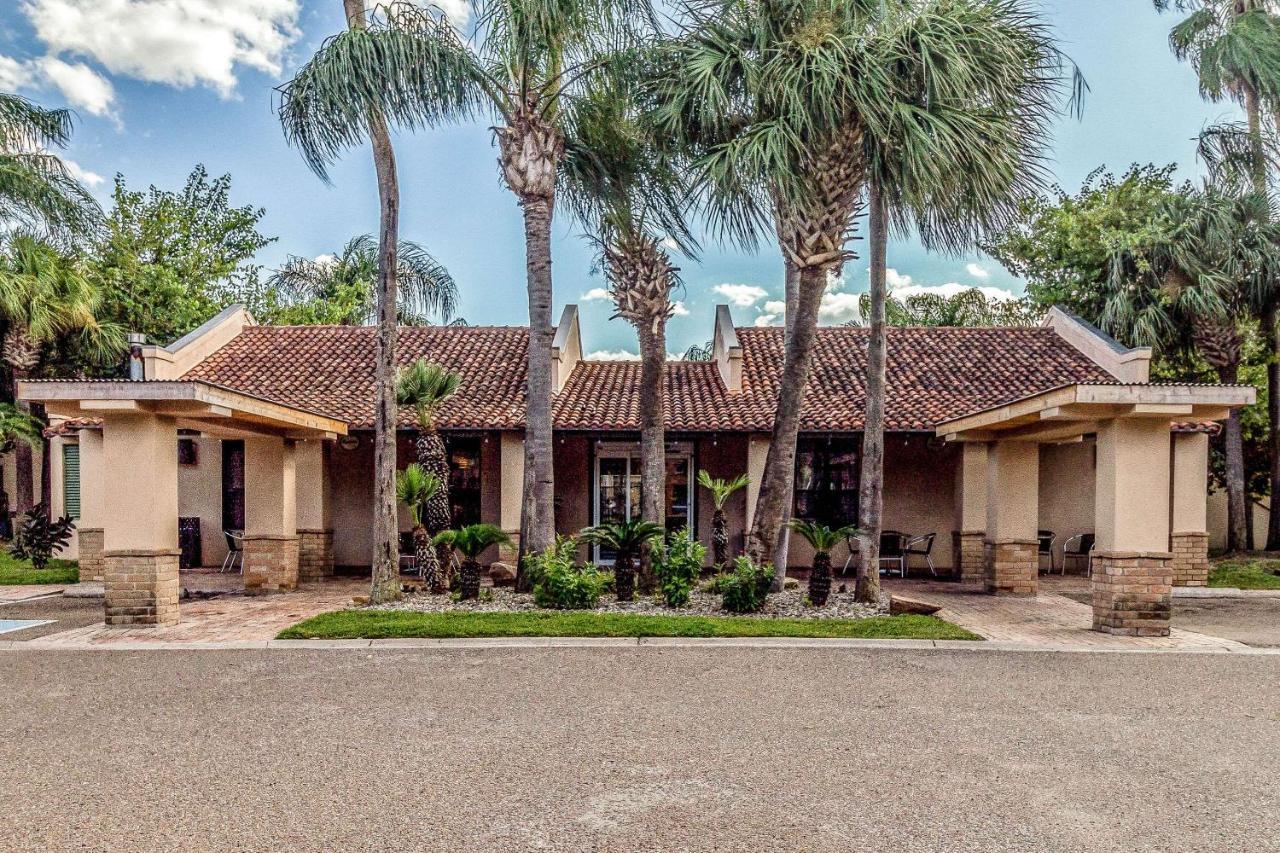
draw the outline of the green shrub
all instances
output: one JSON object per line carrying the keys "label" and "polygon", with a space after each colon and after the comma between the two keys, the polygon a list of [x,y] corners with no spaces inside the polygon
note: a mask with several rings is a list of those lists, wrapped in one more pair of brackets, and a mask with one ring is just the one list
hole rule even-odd
{"label": "green shrub", "polygon": [[530,575],[533,586],[534,601],[539,607],[557,609],[594,609],[610,578],[591,564],[580,567],[576,564],[577,541],[571,538],[558,537],[556,544],[540,554],[527,557],[526,570]]}
{"label": "green shrub", "polygon": [[774,571],[770,565],[755,566],[747,556],[739,556],[734,563],[734,571],[718,578],[718,585],[722,598],[722,609],[735,613],[748,613],[759,612],[764,605]]}
{"label": "green shrub", "polygon": [[68,544],[75,525],[72,519],[67,516],[51,521],[46,517],[44,504],[33,507],[21,519],[9,552],[16,558],[30,561],[35,570],[44,570],[54,552]]}
{"label": "green shrub", "polygon": [[700,574],[706,552],[705,547],[694,539],[686,528],[668,536],[665,542],[655,547],[652,553],[653,570],[660,585],[665,602],[669,607],[678,608],[688,604],[693,584]]}

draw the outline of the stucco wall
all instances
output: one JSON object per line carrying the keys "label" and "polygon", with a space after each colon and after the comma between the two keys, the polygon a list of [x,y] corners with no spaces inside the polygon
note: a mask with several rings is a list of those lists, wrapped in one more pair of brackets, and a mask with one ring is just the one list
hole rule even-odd
{"label": "stucco wall", "polygon": [[1069,538],[1084,533],[1092,533],[1094,529],[1095,497],[1095,462],[1096,444],[1091,440],[1072,444],[1044,445],[1040,449],[1039,528],[1056,533],[1055,549],[1055,565],[1062,566],[1062,547]]}
{"label": "stucco wall", "polygon": [[[705,470],[714,478],[731,480],[748,471],[748,438],[744,435],[727,434],[698,440],[695,451],[695,466]],[[729,534],[729,554],[732,559],[743,552],[747,509],[748,487],[733,494],[726,503],[725,512]],[[695,486],[695,513],[697,517],[697,537],[708,549],[706,565],[711,565],[712,557],[710,546],[711,532],[714,510],[710,494],[707,490]]]}
{"label": "stucco wall", "polygon": [[[1223,551],[1226,547],[1227,515],[1227,500],[1225,491],[1219,488],[1212,491],[1209,495],[1207,516],[1210,551]],[[1253,548],[1260,551],[1265,547],[1269,520],[1269,504],[1255,501],[1252,505],[1253,509]]]}
{"label": "stucco wall", "polygon": [[221,485],[222,443],[220,439],[200,437],[195,439],[197,451],[197,463],[193,465],[178,465],[178,501],[180,517],[199,517],[201,521],[201,542],[202,564],[208,566],[220,566],[226,556],[226,544],[221,527],[222,519],[222,494]]}

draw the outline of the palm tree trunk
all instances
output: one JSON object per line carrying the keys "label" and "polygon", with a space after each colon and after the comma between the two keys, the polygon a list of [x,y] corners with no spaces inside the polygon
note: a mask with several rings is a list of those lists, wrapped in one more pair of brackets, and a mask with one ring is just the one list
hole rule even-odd
{"label": "palm tree trunk", "polygon": [[[793,331],[787,342],[771,442],[767,456],[750,537],[752,557],[757,564],[774,558],[787,504],[792,500],[796,446],[805,391],[811,367],[813,351],[817,335],[818,310],[827,282],[827,266],[802,267]],[[775,591],[782,589],[786,567],[775,565],[773,587]]]}
{"label": "palm tree trunk", "polygon": [[[449,496],[449,480],[450,472],[445,444],[435,428],[420,428],[415,448],[419,464],[425,472],[434,476],[440,484],[438,490],[427,503],[423,514],[424,527],[432,537],[452,526],[451,502]],[[434,571],[429,588],[432,593],[442,594],[452,581],[452,548],[443,544],[435,548],[435,558],[432,562]]]}
{"label": "palm tree trunk", "polygon": [[[385,118],[380,112],[370,111],[367,121],[378,185],[380,208],[377,303],[378,320],[375,375],[375,406],[374,523],[370,603],[378,603],[398,599],[401,594],[398,574],[397,512],[395,490],[396,456],[396,406],[394,356],[397,330],[396,285],[399,197],[395,158]],[[342,0],[350,29],[365,28],[363,0]]]}
{"label": "palm tree trunk", "polygon": [[521,550],[538,554],[555,543],[553,450],[551,408],[553,391],[551,350],[554,336],[552,321],[552,278],[550,236],[552,213],[552,200],[539,197],[521,198],[525,230],[528,298],[530,320],[527,365],[527,410],[525,440],[525,490],[522,507]]}
{"label": "palm tree trunk", "polygon": [[1277,328],[1278,320],[1276,306],[1264,314],[1263,323],[1264,339],[1267,343],[1270,356],[1267,366],[1268,412],[1269,429],[1268,442],[1270,461],[1270,501],[1267,537],[1265,547],[1267,551],[1280,550],[1280,335]]}
{"label": "palm tree trunk", "polygon": [[478,561],[473,557],[468,556],[463,559],[459,573],[459,592],[461,600],[470,600],[478,598],[480,586],[480,569]]}
{"label": "palm tree trunk", "polygon": [[[784,295],[785,303],[784,332],[784,341],[788,341],[794,328],[794,319],[799,291],[799,270],[788,257],[784,262]],[[773,557],[774,567],[782,566],[784,572],[789,563],[789,544],[791,532],[789,526],[792,516],[794,500],[794,493],[790,499],[785,501],[780,533]]]}
{"label": "palm tree trunk", "polygon": [[619,549],[615,557],[614,569],[615,581],[615,591],[618,602],[631,602],[634,598],[635,573],[633,558],[630,552]]}
{"label": "palm tree trunk", "polygon": [[712,523],[712,548],[714,565],[716,572],[724,572],[728,559],[728,536],[727,521],[723,508],[715,508]]}
{"label": "palm tree trunk", "polygon": [[886,355],[885,308],[887,293],[887,213],[883,196],[876,182],[871,180],[869,188],[870,313],[867,374],[866,379],[866,405],[859,503],[859,525],[862,531],[860,546],[861,557],[855,593],[856,601],[878,604],[880,594],[879,571],[879,544],[883,521],[883,486]]}
{"label": "palm tree trunk", "polygon": [[[1228,509],[1227,550],[1233,552],[1252,549],[1252,543],[1249,538],[1247,516],[1249,503],[1245,486],[1245,469],[1243,455],[1243,431],[1239,410],[1232,410],[1226,424],[1224,432],[1225,456],[1225,475]],[[1225,384],[1235,384],[1238,379],[1238,365],[1221,366],[1218,371],[1220,381]]]}
{"label": "palm tree trunk", "polygon": [[808,591],[809,599],[813,606],[818,607],[825,606],[829,599],[832,581],[830,553],[823,551],[818,551],[814,556],[809,578]]}
{"label": "palm tree trunk", "polygon": [[[661,317],[652,322],[639,324],[637,329],[641,359],[640,411],[641,427],[641,516],[642,520],[665,526],[665,481],[666,467],[665,444],[665,421],[662,401],[665,384],[666,347],[665,342],[665,319]],[[646,545],[641,555],[639,586],[643,594],[652,594],[656,584],[650,556],[652,546]]]}
{"label": "palm tree trunk", "polygon": [[[34,507],[34,459],[32,447],[26,443],[18,441],[13,449],[15,470],[15,481],[14,510],[19,517]],[[19,381],[27,378],[28,371],[21,367],[14,365],[10,368],[13,376],[13,399],[17,400],[16,390]],[[32,410],[29,402],[19,400],[16,404],[19,410],[29,414]]]}

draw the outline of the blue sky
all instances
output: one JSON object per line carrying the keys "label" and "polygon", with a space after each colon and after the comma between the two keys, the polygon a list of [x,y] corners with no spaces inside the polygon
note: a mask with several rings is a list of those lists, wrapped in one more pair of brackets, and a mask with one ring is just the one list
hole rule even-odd
{"label": "blue sky", "polygon": [[[331,187],[317,180],[284,142],[274,111],[274,88],[305,60],[322,40],[341,26],[341,0],[15,0],[0,10],[0,88],[77,110],[78,126],[67,155],[104,200],[114,173],[123,173],[131,186],[178,188],[195,163],[204,163],[212,174],[231,173],[235,203],[264,206],[263,233],[280,238],[258,257],[268,268],[292,253],[311,257],[335,250],[353,234],[377,231],[377,201],[369,153],[356,149],[333,170]],[[1173,60],[1166,39],[1175,17],[1157,15],[1149,0],[1046,0],[1041,4],[1068,54],[1079,64],[1092,86],[1082,121],[1063,116],[1052,147],[1055,178],[1070,190],[1100,164],[1120,172],[1132,162],[1178,163],[1186,177],[1197,174],[1193,139],[1206,124],[1236,117],[1233,106],[1202,103],[1190,68]],[[522,232],[518,207],[499,181],[491,136],[484,123],[401,136],[397,140],[403,208],[402,235],[422,243],[447,266],[460,284],[463,316],[476,325],[526,323]],[[757,256],[710,246],[699,263],[683,262],[683,313],[670,323],[669,347],[673,352],[710,337],[713,304],[730,301],[739,326],[771,320],[767,303],[781,298],[780,260],[767,246]],[[635,351],[633,332],[622,322],[607,323],[608,302],[582,298],[605,284],[592,270],[592,250],[563,218],[555,227],[554,264],[557,307],[573,301],[582,306],[587,348],[594,351]],[[909,240],[892,244],[889,262],[897,288],[977,285],[1019,292],[1022,284],[980,253],[960,258],[930,255]],[[826,320],[845,320],[868,279],[865,260],[847,266],[843,285],[828,299]],[[455,14],[463,13],[465,0],[444,0]]]}

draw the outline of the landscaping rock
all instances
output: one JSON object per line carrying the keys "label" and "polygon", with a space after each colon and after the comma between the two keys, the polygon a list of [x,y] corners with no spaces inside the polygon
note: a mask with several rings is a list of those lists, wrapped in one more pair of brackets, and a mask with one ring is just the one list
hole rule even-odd
{"label": "landscaping rock", "polygon": [[493,562],[489,568],[489,576],[492,582],[495,587],[510,587],[515,585],[516,579],[516,572],[514,568],[504,563],[498,562]]}
{"label": "landscaping rock", "polygon": [[783,586],[785,590],[795,590],[800,588],[800,583],[798,579],[789,577],[784,580]]}
{"label": "landscaping rock", "polygon": [[941,607],[932,603],[899,595],[890,595],[889,611],[891,615],[932,615],[938,612]]}
{"label": "landscaping rock", "polygon": [[363,595],[357,595],[352,597],[353,604],[360,606],[364,606],[369,604],[369,596]]}

